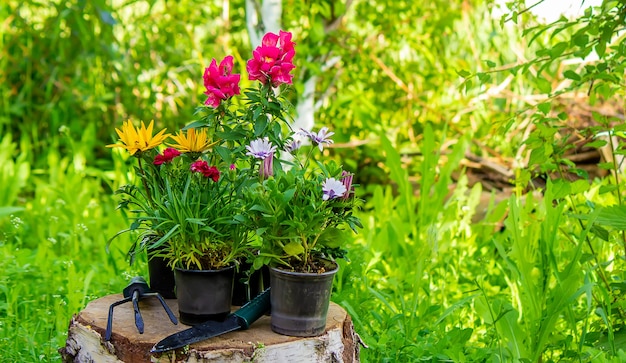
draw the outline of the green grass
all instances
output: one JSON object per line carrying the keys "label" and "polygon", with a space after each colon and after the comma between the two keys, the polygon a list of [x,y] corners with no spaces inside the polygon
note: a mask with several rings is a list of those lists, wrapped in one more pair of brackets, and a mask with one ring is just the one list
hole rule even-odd
{"label": "green grass", "polygon": [[[478,184],[472,185],[461,161],[467,149],[485,156],[515,157],[521,147],[529,109],[539,133],[524,147],[541,149],[546,158],[535,167],[549,170],[561,162],[558,155],[545,155],[561,120],[549,113],[564,110],[555,102],[548,111],[532,109],[524,96],[545,93],[546,83],[527,73],[540,72],[549,80],[563,80],[555,65],[527,64],[526,72],[495,72],[492,66],[505,68],[519,61],[519,51],[529,60],[537,51],[569,38],[568,31],[538,37],[529,47],[518,26],[501,28],[484,14],[484,3],[436,0],[422,6],[396,1],[396,19],[381,13],[377,2],[356,2],[336,32],[321,36],[319,30],[331,10],[320,4],[313,12],[285,15],[285,24],[298,31],[302,74],[318,74],[321,99],[317,122],[334,126],[338,146],[330,151],[357,172],[366,206],[361,213],[364,228],[349,245],[349,262],[342,260],[332,299],[348,310],[367,348],[361,351],[364,362],[621,362],[626,360],[625,300],[622,294],[626,280],[623,235],[615,218],[602,212],[601,207],[620,203],[615,186],[624,187],[622,179],[597,179],[581,184],[554,181],[538,193],[524,193],[532,170],[518,168],[512,196],[499,203]],[[105,241],[128,224],[116,209],[112,191],[126,182],[130,164],[122,156],[103,147],[112,141],[113,127],[129,117],[177,128],[192,118],[193,106],[201,102],[200,76],[209,59],[231,53],[243,60],[249,52],[240,0],[232,0],[230,23],[225,22],[218,2],[186,0],[173,7],[163,1],[59,2],[44,6],[38,1],[7,1],[0,6],[0,83],[0,116],[0,350],[3,362],[61,361],[57,349],[64,346],[69,320],[94,298],[121,291],[133,275],[147,275],[145,257],[130,267],[124,257],[131,240],[116,239],[107,253]],[[618,56],[609,66],[611,83],[598,86],[600,98],[623,113],[623,84]],[[326,51],[341,57],[340,66],[321,71]],[[484,92],[512,77],[503,94],[489,95]],[[480,73],[481,80],[463,84],[462,70]],[[308,9],[304,2],[291,0],[294,9]],[[477,218],[488,200],[485,216]],[[588,77],[580,82],[586,93]]]}
{"label": "green grass", "polygon": [[[569,241],[556,227],[577,229],[576,224],[562,212],[567,204],[551,205],[549,189],[544,200],[526,198],[523,205],[516,196],[491,210],[483,222],[470,222],[481,191],[479,184],[470,188],[463,177],[451,194],[448,188],[451,172],[457,168],[467,140],[460,142],[443,164],[437,152],[441,145],[426,127],[425,136],[432,141],[424,146],[423,175],[438,175],[421,185],[420,199],[409,182],[398,152],[383,138],[383,147],[397,188],[377,186],[368,198],[363,217],[365,227],[350,249],[351,262],[343,262],[336,280],[333,300],[346,308],[353,317],[357,330],[369,348],[362,351],[363,361],[467,361],[514,361],[542,354],[544,361],[559,361],[569,356],[586,361],[618,361],[622,358],[620,321],[611,316],[611,306],[597,283],[594,264],[585,264],[582,254],[588,252],[580,242],[588,231],[576,232],[575,241]],[[57,349],[63,346],[69,321],[87,302],[100,296],[121,291],[131,276],[146,273],[144,260],[130,268],[124,260],[125,240],[116,240],[109,255],[104,249],[106,237],[113,234],[126,223],[115,210],[108,178],[76,171],[73,160],[49,151],[50,173],[40,174],[33,170],[30,195],[21,209],[1,218],[0,305],[0,349],[8,361],[59,361]],[[598,257],[605,258],[616,251],[595,241]],[[498,232],[493,227],[506,209],[510,210],[502,231]],[[599,343],[607,347],[608,352],[601,351]]]}
{"label": "green grass", "polygon": [[[56,350],[64,344],[68,325],[72,315],[80,311],[92,299],[121,290],[130,277],[142,273],[145,268],[145,260],[132,268],[124,261],[125,247],[122,243],[116,245],[108,255],[104,248],[107,236],[114,234],[126,222],[114,210],[114,204],[102,178],[89,175],[75,170],[69,158],[50,152],[47,157],[51,163],[50,174],[40,175],[33,169],[28,199],[21,203],[21,210],[7,211],[6,215],[0,218],[0,249],[2,257],[0,264],[0,348],[6,361],[50,361],[61,360]],[[2,159],[3,165],[10,165],[10,160]],[[18,172],[21,164],[15,163],[14,167]]]}

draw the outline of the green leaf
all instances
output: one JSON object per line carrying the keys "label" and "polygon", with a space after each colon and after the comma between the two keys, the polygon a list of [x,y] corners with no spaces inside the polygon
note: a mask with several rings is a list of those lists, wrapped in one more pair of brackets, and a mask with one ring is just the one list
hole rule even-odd
{"label": "green leaf", "polygon": [[207,126],[207,124],[205,122],[201,121],[194,121],[189,124],[183,127],[181,130],[185,131],[185,130],[198,128],[201,127]]}
{"label": "green leaf", "polygon": [[465,87],[464,88],[465,92],[469,92],[473,87],[473,83],[469,78],[464,84]]}
{"label": "green leaf", "polygon": [[514,66],[509,69],[510,74],[516,76],[518,71],[519,71],[520,67],[521,66]]}
{"label": "green leaf", "polygon": [[296,191],[296,189],[295,188],[291,188],[283,193],[283,201],[284,203],[288,203],[293,197]]}
{"label": "green leaf", "polygon": [[562,179],[558,179],[551,182],[552,188],[552,195],[554,199],[561,199],[571,194],[571,183]]}
{"label": "green leaf", "polygon": [[564,77],[572,80],[579,81],[580,81],[581,78],[580,75],[575,72],[571,70],[568,70],[563,73],[563,75]]}
{"label": "green leaf", "polygon": [[608,226],[615,229],[620,230],[626,230],[626,205],[616,205],[602,208],[599,213],[596,223],[602,225]]}
{"label": "green leaf", "polygon": [[567,43],[565,42],[560,42],[553,46],[550,50],[550,57],[554,59],[557,58],[563,54],[563,53],[567,48]]}
{"label": "green leaf", "polygon": [[549,102],[545,102],[537,105],[538,110],[544,114],[546,116],[551,109],[551,103]]}
{"label": "green leaf", "polygon": [[539,90],[540,91],[544,93],[549,93],[552,91],[552,87],[551,83],[547,80],[543,78],[537,78],[536,80],[537,86]]}
{"label": "green leaf", "polygon": [[225,147],[221,146],[214,146],[213,150],[217,153],[226,164],[230,164],[232,163],[231,150]]}
{"label": "green leaf", "polygon": [[615,185],[604,185],[606,186],[601,186],[599,189],[599,194],[603,194],[617,190],[617,186]]}
{"label": "green leaf", "polygon": [[587,46],[589,39],[588,35],[584,34],[582,34],[575,36],[572,40],[575,45],[582,48],[583,47]]}
{"label": "green leaf", "polygon": [[488,83],[490,80],[491,82],[491,75],[486,73],[480,72],[481,73],[477,73],[478,78],[481,83]]}
{"label": "green leaf", "polygon": [[605,146],[609,143],[605,140],[603,140],[599,139],[592,142],[587,143],[585,146],[591,148],[600,148]]}
{"label": "green leaf", "polygon": [[590,186],[587,180],[581,179],[580,179],[570,183],[570,193],[574,195],[577,194],[584,192],[588,190]]}
{"label": "green leaf", "polygon": [[456,73],[460,76],[464,78],[470,77],[471,73],[465,70],[456,70]]}
{"label": "green leaf", "polygon": [[255,136],[259,136],[264,132],[268,125],[268,121],[266,116],[264,115],[259,115],[259,117],[255,119],[254,128],[254,132]]}
{"label": "green leaf", "polygon": [[614,164],[610,162],[606,162],[604,163],[600,163],[598,164],[598,168],[605,170],[610,170],[614,169]]}
{"label": "green leaf", "polygon": [[346,237],[343,231],[337,228],[326,228],[322,233],[319,238],[318,243],[327,247],[332,248],[337,248],[344,244]]}
{"label": "green leaf", "polygon": [[269,211],[269,210],[261,205],[257,204],[256,204],[249,208],[250,211],[257,211],[263,213],[268,213]]}
{"label": "green leaf", "polygon": [[542,164],[546,161],[547,157],[545,147],[545,145],[542,145],[542,146],[535,148],[531,151],[531,154],[529,160],[529,165],[537,165]]}
{"label": "green leaf", "polygon": [[299,243],[292,241],[283,247],[284,252],[289,256],[295,256],[304,253],[304,249],[302,245]]}
{"label": "green leaf", "polygon": [[602,58],[604,56],[606,49],[606,43],[602,41],[600,41],[594,48],[599,57],[600,58]]}
{"label": "green leaf", "polygon": [[609,240],[609,232],[604,228],[596,224],[594,224],[591,228],[591,232],[596,236],[606,242],[610,241]]}
{"label": "green leaf", "polygon": [[19,212],[23,211],[25,209],[22,207],[15,207],[7,206],[5,207],[0,207],[0,217],[6,216]]}

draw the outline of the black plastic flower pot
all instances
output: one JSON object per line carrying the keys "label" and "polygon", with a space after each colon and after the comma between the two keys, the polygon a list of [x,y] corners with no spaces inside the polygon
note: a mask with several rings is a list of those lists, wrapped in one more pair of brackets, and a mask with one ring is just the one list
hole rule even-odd
{"label": "black plastic flower pot", "polygon": [[167,261],[163,258],[155,255],[152,251],[148,250],[148,270],[150,285],[150,289],[155,292],[158,292],[164,299],[172,299],[176,298],[175,291],[175,282],[174,271],[167,265]]}
{"label": "black plastic flower pot", "polygon": [[179,314],[180,320],[183,324],[190,325],[194,325],[211,320],[222,321],[230,312],[234,278],[235,267],[231,266],[217,270],[190,270],[178,268],[175,269],[176,286],[176,294],[178,298]]}
{"label": "black plastic flower pot", "polygon": [[258,270],[252,272],[248,278],[249,271],[252,265],[250,264],[242,264],[239,269],[235,274],[235,278],[233,292],[232,305],[241,306],[253,299],[270,286],[269,269],[265,266]]}
{"label": "black plastic flower pot", "polygon": [[330,271],[322,273],[305,273],[293,272],[271,267],[270,271],[271,297],[271,327],[274,332],[290,336],[309,337],[321,335],[325,330],[327,315],[334,276],[338,270],[338,266],[330,261],[331,266]]}

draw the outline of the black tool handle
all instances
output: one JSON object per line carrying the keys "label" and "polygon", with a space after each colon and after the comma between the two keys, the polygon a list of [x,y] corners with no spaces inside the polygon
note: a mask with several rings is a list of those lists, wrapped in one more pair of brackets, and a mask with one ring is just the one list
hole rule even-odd
{"label": "black tool handle", "polygon": [[241,329],[247,329],[250,325],[261,317],[265,313],[270,310],[270,287],[263,292],[252,300],[245,304],[238,310],[232,314],[239,318],[241,325]]}
{"label": "black tool handle", "polygon": [[126,298],[132,298],[134,290],[139,292],[139,298],[141,298],[144,294],[151,293],[149,286],[144,278],[140,276],[137,276],[132,278],[130,282],[123,290],[123,296]]}

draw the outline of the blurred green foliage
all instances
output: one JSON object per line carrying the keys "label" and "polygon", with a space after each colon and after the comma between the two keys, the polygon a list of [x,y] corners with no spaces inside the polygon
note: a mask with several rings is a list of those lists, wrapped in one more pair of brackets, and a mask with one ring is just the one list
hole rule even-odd
{"label": "blurred green foliage", "polygon": [[[220,9],[214,5],[199,1],[183,1],[172,3],[157,1],[116,1],[113,8],[110,1],[10,1],[0,4],[2,43],[0,61],[0,81],[7,86],[2,88],[0,100],[0,132],[13,135],[14,140],[28,139],[29,162],[33,162],[38,167],[46,167],[41,157],[50,147],[69,152],[67,143],[58,140],[61,129],[73,140],[91,141],[83,156],[90,165],[109,158],[109,153],[100,146],[111,141],[113,128],[126,119],[156,120],[159,124],[173,128],[190,120],[199,95],[198,86],[207,57],[223,55],[228,49],[224,35],[227,31],[217,31],[220,20]],[[209,23],[205,19],[217,19]]]}
{"label": "blurred green foliage", "polygon": [[[591,181],[563,156],[568,147],[563,138],[578,119],[567,96],[590,94],[582,103],[597,110],[607,104],[622,113],[622,119],[593,111],[594,125],[583,132],[589,137],[603,133],[623,134],[625,41],[622,34],[626,7],[622,1],[609,1],[577,20],[562,19],[550,25],[537,25],[522,1],[510,1],[506,24],[488,15],[494,4],[488,0],[383,1],[283,0],[282,28],[293,32],[297,47],[297,73],[293,103],[301,99],[307,81],[316,78],[315,123],[328,126],[336,133],[330,154],[346,161],[348,169],[355,171],[367,202],[361,218],[366,226],[356,239],[337,276],[333,298],[350,312],[358,332],[371,349],[362,349],[362,361],[383,362],[410,361],[502,362],[555,361],[624,362],[624,238],[621,222],[606,205],[622,213],[623,176]],[[240,73],[250,53],[244,0],[70,0],[6,0],[0,3],[0,320],[0,351],[6,361],[60,361],[56,349],[64,344],[68,320],[92,298],[121,291],[131,276],[145,274],[145,260],[129,267],[124,257],[129,241],[118,241],[107,254],[104,242],[125,224],[110,193],[129,178],[130,165],[124,157],[103,147],[113,141],[114,128],[127,119],[150,121],[174,131],[194,118],[194,107],[203,102],[201,76],[211,59],[233,54]],[[503,201],[469,181],[462,159],[467,151],[514,162],[513,195]],[[582,181],[548,181],[540,197],[522,194],[531,179],[562,172],[584,177]],[[596,54],[599,60],[582,62],[580,57]],[[603,163],[602,168],[619,171],[620,165]],[[625,146],[618,141],[616,155],[624,154]]]}
{"label": "blurred green foliage", "polygon": [[[248,43],[243,0],[205,2],[188,0],[171,3],[160,1],[90,1],[9,1],[0,6],[2,32],[1,81],[6,85],[0,98],[0,131],[23,143],[22,151],[28,155],[27,161],[38,167],[45,167],[42,156],[50,146],[69,153],[67,142],[58,137],[61,130],[72,140],[93,141],[95,147],[82,150],[85,164],[108,167],[109,154],[101,146],[111,140],[113,127],[128,119],[156,120],[157,124],[174,130],[192,119],[194,106],[202,102],[201,77],[203,69],[213,57],[220,58],[227,54],[235,55],[237,66],[242,68],[251,48]],[[318,77],[316,96],[318,123],[330,125],[338,135],[337,143],[356,143],[362,147],[346,149],[354,161],[352,167],[363,169],[363,181],[387,180],[376,163],[382,161],[377,137],[383,132],[406,153],[417,153],[424,123],[431,122],[439,130],[448,123],[458,130],[487,133],[490,127],[459,114],[467,113],[469,98],[459,90],[456,69],[475,68],[485,52],[492,51],[498,46],[488,41],[466,42],[464,34],[475,32],[480,12],[472,9],[485,9],[482,1],[450,3],[440,0],[417,6],[409,2],[350,2],[346,4],[329,0],[310,3],[303,0],[286,1],[282,27],[295,33],[299,62],[296,88],[301,96],[304,82],[314,76]],[[392,6],[394,15],[379,16]],[[497,39],[496,35],[486,32],[485,36]]]}

